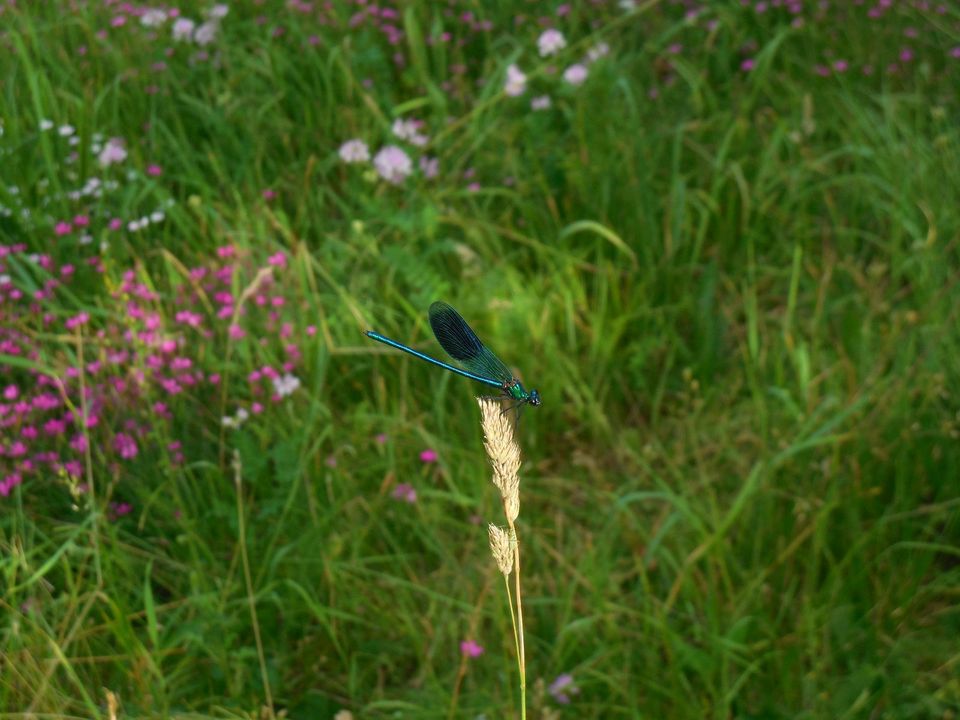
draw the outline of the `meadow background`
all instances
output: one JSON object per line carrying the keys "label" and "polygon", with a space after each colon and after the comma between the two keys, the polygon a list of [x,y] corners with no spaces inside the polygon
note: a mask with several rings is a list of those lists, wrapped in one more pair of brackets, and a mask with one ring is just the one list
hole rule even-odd
{"label": "meadow background", "polygon": [[531,718],[955,718],[960,710],[960,341],[957,280],[960,269],[960,7],[949,1],[590,2],[248,1],[226,5],[7,0],[0,16],[0,717],[361,718],[518,718],[517,678],[501,577],[488,552],[485,522],[500,520],[473,398],[482,388],[363,338],[370,328],[439,356],[425,314],[434,299],[450,301],[545,403],[523,413],[521,513]]}

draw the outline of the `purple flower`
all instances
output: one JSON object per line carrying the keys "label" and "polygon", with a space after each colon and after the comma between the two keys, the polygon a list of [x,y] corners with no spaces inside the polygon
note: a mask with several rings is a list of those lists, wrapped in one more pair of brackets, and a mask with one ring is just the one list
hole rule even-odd
{"label": "purple flower", "polygon": [[580,693],[579,688],[575,687],[573,676],[567,672],[557,677],[549,686],[548,691],[555,701],[561,704],[569,704],[571,700],[570,695],[574,695]]}
{"label": "purple flower", "polygon": [[415,488],[411,485],[407,483],[401,483],[394,488],[392,495],[395,499],[412,504],[416,503],[417,499],[417,494]]}
{"label": "purple flower", "polygon": [[419,456],[421,461],[426,464],[432,463],[436,462],[438,458],[438,454],[435,450],[431,449],[426,449],[421,452]]}
{"label": "purple flower", "polygon": [[462,654],[470,658],[474,658],[478,657],[484,653],[484,648],[473,640],[468,638],[460,643],[460,650]]}

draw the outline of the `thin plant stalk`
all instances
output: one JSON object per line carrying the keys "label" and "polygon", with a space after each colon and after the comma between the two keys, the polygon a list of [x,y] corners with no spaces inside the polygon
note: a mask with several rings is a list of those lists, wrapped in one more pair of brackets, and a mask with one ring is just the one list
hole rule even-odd
{"label": "thin plant stalk", "polygon": [[[492,524],[488,525],[488,530],[491,552],[504,578],[514,636],[520,681],[521,699],[521,720],[526,720],[526,670],[520,568],[520,551],[515,522],[519,514],[519,487],[520,449],[514,437],[514,426],[496,399],[481,397],[477,399],[481,409],[485,448],[493,469],[492,483],[499,489],[508,530]],[[515,591],[511,596],[509,576],[513,571]]]}

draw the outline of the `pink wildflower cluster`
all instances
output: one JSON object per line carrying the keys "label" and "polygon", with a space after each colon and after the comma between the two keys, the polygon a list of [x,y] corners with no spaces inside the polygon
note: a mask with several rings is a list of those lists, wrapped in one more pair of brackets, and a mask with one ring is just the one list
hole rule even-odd
{"label": "pink wildflower cluster", "polygon": [[[41,480],[66,475],[78,485],[83,478],[86,453],[94,453],[96,467],[109,467],[114,476],[123,477],[125,467],[145,455],[153,462],[164,456],[173,465],[185,461],[184,442],[196,448],[196,427],[172,424],[175,403],[189,403],[201,407],[217,407],[223,359],[230,344],[249,343],[243,356],[256,357],[262,346],[276,346],[271,337],[277,338],[283,354],[260,365],[232,394],[229,408],[253,416],[295,394],[300,382],[296,375],[301,359],[292,300],[275,276],[287,267],[287,256],[278,252],[259,268],[231,246],[221,248],[216,259],[189,269],[187,277],[162,295],[133,269],[123,273],[110,300],[118,312],[104,322],[103,315],[87,310],[61,316],[50,309],[70,305],[79,288],[65,288],[102,272],[98,256],[81,268],[55,262],[50,256],[27,253],[25,245],[0,246],[0,353],[35,363],[33,369],[5,368],[0,394],[0,496],[6,496],[29,477]],[[201,413],[188,414],[198,423],[218,424],[219,418]],[[250,288],[251,277],[260,279],[242,304],[237,287]],[[232,329],[240,328],[243,340],[238,340]]]}

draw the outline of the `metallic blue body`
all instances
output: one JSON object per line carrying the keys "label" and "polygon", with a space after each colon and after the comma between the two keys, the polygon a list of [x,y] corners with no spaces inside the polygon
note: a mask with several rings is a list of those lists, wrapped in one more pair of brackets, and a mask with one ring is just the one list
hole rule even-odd
{"label": "metallic blue body", "polygon": [[371,338],[392,347],[410,354],[421,359],[460,375],[488,385],[503,390],[507,390],[501,382],[472,373],[436,359],[373,331],[367,331],[366,335]]}

